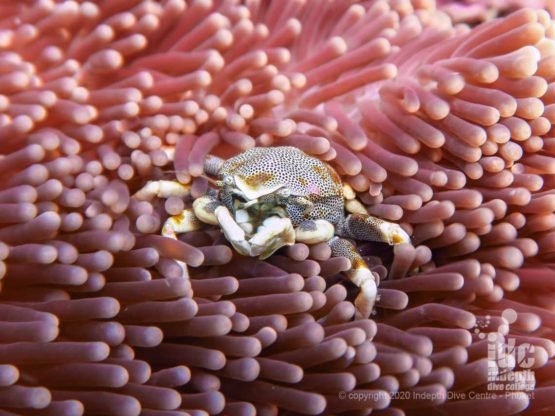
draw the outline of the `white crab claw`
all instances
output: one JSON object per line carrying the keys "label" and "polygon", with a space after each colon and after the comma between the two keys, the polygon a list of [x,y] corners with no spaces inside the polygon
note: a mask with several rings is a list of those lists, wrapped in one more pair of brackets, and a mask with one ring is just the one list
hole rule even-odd
{"label": "white crab claw", "polygon": [[220,206],[215,209],[215,215],[222,230],[226,238],[240,254],[247,256],[252,256],[250,244],[245,239],[245,233],[235,221],[227,208],[223,206]]}
{"label": "white crab claw", "polygon": [[241,224],[250,221],[250,215],[249,215],[247,210],[241,209],[239,209],[235,211],[235,219],[238,224]]}
{"label": "white crab claw", "polygon": [[388,222],[384,222],[379,225],[379,227],[384,236],[386,241],[391,245],[395,245],[403,243],[410,243],[410,237],[405,230],[404,230],[397,224]]}
{"label": "white crab claw", "polygon": [[217,225],[218,221],[214,213],[208,205],[213,204],[214,200],[212,198],[205,196],[195,199],[192,206],[194,214],[198,219],[204,223],[213,225]]}
{"label": "white crab claw", "polygon": [[246,234],[251,235],[254,231],[254,227],[251,222],[251,218],[247,210],[241,209],[235,211],[235,219],[238,225],[244,230]]}
{"label": "white crab claw", "polygon": [[307,229],[302,227],[302,225],[296,228],[295,233],[296,234],[295,241],[310,244],[315,244],[327,241],[331,239],[334,235],[335,231],[335,227],[329,222],[325,220],[315,220],[311,222],[315,224],[315,227],[312,229]]}
{"label": "white crab claw", "polygon": [[264,259],[268,257],[278,249],[286,245],[291,245],[295,243],[295,233],[290,218],[269,217],[258,227],[257,232],[249,241],[252,251],[252,255],[254,256],[258,255],[260,259]]}

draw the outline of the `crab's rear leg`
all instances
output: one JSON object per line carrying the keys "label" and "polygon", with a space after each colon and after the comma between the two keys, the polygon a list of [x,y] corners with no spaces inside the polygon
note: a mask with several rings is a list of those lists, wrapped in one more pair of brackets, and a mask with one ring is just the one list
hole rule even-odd
{"label": "crab's rear leg", "polygon": [[378,283],[377,276],[370,271],[367,265],[351,242],[345,239],[338,237],[334,237],[328,241],[333,257],[338,257],[342,256],[348,258],[351,262],[351,269],[345,272],[348,279],[361,289],[355,300],[355,305],[357,309],[357,317],[362,318],[368,318],[372,313],[377,296],[377,287]]}
{"label": "crab's rear leg", "polygon": [[349,215],[337,225],[336,234],[342,237],[351,238],[357,240],[384,242],[393,245],[404,243],[410,243],[410,237],[398,224],[387,221],[366,214],[358,213]]}
{"label": "crab's rear leg", "polygon": [[377,283],[376,279],[352,243],[345,239],[334,236],[334,227],[330,222],[323,220],[307,220],[298,225],[295,230],[296,236],[296,241],[311,244],[315,244],[323,242],[327,242],[331,249],[333,258],[342,256],[348,258],[351,262],[351,269],[345,273],[348,279],[361,289],[355,301],[358,317],[367,318],[372,312],[377,296]]}

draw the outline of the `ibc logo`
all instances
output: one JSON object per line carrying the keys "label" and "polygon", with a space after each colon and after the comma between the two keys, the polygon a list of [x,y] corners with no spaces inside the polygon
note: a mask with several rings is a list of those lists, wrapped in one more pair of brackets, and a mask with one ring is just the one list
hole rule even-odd
{"label": "ibc logo", "polygon": [[[535,387],[535,375],[531,369],[534,365],[534,358],[535,346],[529,343],[524,342],[517,345],[516,339],[509,336],[505,337],[501,332],[507,332],[508,328],[500,328],[495,332],[487,334],[488,384],[488,390],[512,392],[521,391],[532,391]],[[502,312],[502,317],[510,324],[515,322],[517,318],[517,312],[511,309],[507,309]],[[480,338],[483,339],[485,334],[480,333]],[[518,367],[518,371],[512,371],[514,367]]]}
{"label": "ibc logo", "polygon": [[533,367],[534,363],[534,359],[533,355],[535,351],[534,345],[527,343],[521,343],[520,345],[516,345],[516,339],[509,337],[505,338],[501,333],[491,333],[487,335],[488,343],[488,361],[492,363],[495,367],[501,371],[511,370],[516,365],[522,369],[529,369]]}

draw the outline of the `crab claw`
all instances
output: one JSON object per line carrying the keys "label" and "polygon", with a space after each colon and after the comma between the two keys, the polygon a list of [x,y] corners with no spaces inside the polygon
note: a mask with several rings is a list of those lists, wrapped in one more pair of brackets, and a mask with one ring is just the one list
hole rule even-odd
{"label": "crab claw", "polygon": [[215,210],[220,204],[215,198],[208,196],[203,196],[196,199],[193,203],[193,210],[196,217],[201,221],[205,223],[213,225],[217,225],[218,221],[215,215]]}
{"label": "crab claw", "polygon": [[410,237],[406,231],[397,224],[389,222],[383,222],[379,227],[382,232],[385,239],[391,245],[395,245],[403,243],[410,243]]}
{"label": "crab claw", "polygon": [[269,217],[259,226],[256,233],[249,241],[253,256],[259,256],[260,259],[265,259],[271,255],[280,248],[286,245],[291,245],[295,243],[295,232],[291,221],[289,218]]}
{"label": "crab claw", "polygon": [[239,253],[246,256],[251,256],[251,248],[249,243],[245,239],[245,232],[235,221],[227,208],[223,206],[220,206],[215,209],[214,213],[221,228],[226,238]]}

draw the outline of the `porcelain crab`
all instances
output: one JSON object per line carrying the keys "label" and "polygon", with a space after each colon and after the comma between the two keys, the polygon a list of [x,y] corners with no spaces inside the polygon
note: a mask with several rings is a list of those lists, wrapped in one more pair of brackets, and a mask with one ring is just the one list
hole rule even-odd
{"label": "porcelain crab", "polygon": [[[349,239],[385,242],[391,245],[410,242],[410,237],[399,225],[368,215],[363,205],[356,200],[354,191],[347,185],[342,183],[341,178],[330,165],[306,154],[295,147],[255,147],[227,160],[208,155],[203,169],[206,175],[217,178],[216,184],[218,188],[195,200],[191,208],[167,219],[162,229],[162,234],[176,239],[176,234],[191,231],[200,228],[202,223],[218,225],[235,250],[244,256],[256,256],[264,260],[281,247],[299,242],[309,244],[327,242],[331,248],[332,256],[345,256],[351,261],[352,267],[345,275],[361,290],[354,303],[360,315],[367,318],[371,313],[377,296],[377,280]],[[175,181],[150,181],[134,195],[140,199],[164,198],[189,195],[189,186]]]}

